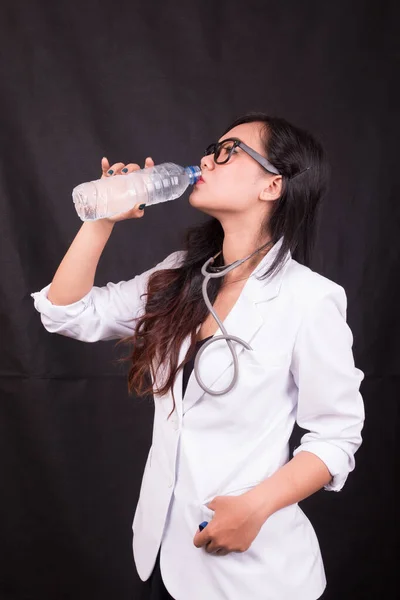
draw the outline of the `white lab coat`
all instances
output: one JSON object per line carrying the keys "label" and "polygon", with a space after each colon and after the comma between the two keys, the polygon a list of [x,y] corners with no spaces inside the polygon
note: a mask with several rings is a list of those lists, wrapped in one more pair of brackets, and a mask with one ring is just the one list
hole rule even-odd
{"label": "white lab coat", "polygon": [[[224,323],[228,332],[249,342],[251,351],[235,343],[239,364],[239,379],[234,388],[224,396],[212,396],[203,392],[192,373],[183,399],[181,369],[174,385],[176,411],[167,419],[172,407],[172,394],[156,395],[153,435],[133,524],[133,552],[139,575],[143,581],[150,577],[161,542],[161,569],[164,582],[171,595],[178,600],[316,600],[322,593],[326,584],[322,559],[314,529],[297,503],[279,510],[266,521],[250,548],[245,552],[218,556],[194,547],[193,538],[200,522],[212,520],[213,512],[205,505],[216,495],[240,495],[271,475],[290,459],[288,444],[295,420],[307,431],[295,453],[306,450],[321,458],[333,476],[326,490],[340,490],[354,467],[354,454],[360,445],[364,415],[363,404],[359,389],[364,374],[353,365],[352,334],[346,322],[346,296],[342,287],[296,262],[289,253],[284,267],[274,276],[263,281],[256,278],[270,264],[281,244],[281,239],[256,267]],[[47,330],[88,342],[118,338],[132,334],[136,317],[143,315],[147,280],[154,270],[180,266],[185,252],[174,252],[154,268],[126,282],[93,288],[84,298],[68,306],[54,306],[47,299],[48,286],[33,294],[35,305]],[[233,375],[232,357],[225,341],[221,340],[206,348],[200,362],[200,373],[204,383],[215,390],[225,389]],[[183,359],[189,344],[189,335],[181,345],[179,363]]]}

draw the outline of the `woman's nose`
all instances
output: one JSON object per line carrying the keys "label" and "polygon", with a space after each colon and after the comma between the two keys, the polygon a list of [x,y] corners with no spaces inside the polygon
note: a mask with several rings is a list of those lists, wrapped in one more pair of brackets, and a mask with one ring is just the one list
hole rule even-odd
{"label": "woman's nose", "polygon": [[215,166],[213,155],[214,154],[210,154],[210,155],[203,156],[200,163],[201,169],[207,168],[208,170],[212,170]]}

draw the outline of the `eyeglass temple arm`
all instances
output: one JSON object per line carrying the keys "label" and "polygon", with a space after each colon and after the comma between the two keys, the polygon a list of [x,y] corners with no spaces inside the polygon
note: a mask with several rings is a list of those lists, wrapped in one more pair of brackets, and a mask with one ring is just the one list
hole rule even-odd
{"label": "eyeglass temple arm", "polygon": [[264,157],[263,157],[258,153],[248,146],[243,142],[240,142],[238,145],[263,166],[269,171],[277,175],[280,175],[279,171]]}

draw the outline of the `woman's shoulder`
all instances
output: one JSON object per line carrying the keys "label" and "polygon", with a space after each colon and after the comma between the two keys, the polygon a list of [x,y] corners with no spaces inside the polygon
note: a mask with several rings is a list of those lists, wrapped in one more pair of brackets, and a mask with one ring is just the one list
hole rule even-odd
{"label": "woman's shoulder", "polygon": [[308,305],[312,302],[317,301],[327,296],[334,295],[345,299],[346,296],[344,288],[336,282],[304,265],[292,259],[285,274],[283,285],[289,293],[296,297],[298,301],[303,302]]}

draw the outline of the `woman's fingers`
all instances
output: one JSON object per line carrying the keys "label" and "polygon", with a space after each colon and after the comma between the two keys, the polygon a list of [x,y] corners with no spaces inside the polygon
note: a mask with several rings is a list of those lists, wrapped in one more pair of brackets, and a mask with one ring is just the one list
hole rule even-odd
{"label": "woman's fingers", "polygon": [[[115,175],[125,175],[141,169],[140,165],[136,163],[131,163],[125,164],[121,162],[115,163],[111,165],[106,157],[103,157],[101,162],[102,170],[102,178],[109,177]],[[135,218],[142,218],[144,215],[144,204],[138,202],[134,207],[127,212],[110,217],[107,220],[114,223],[120,221]],[[145,161],[145,168],[150,168],[154,166],[154,162],[151,157],[147,157]]]}
{"label": "woman's fingers", "polygon": [[130,163],[126,165],[125,165],[121,172],[122,175],[127,174],[134,171],[139,170],[140,170],[141,166],[135,163]]}
{"label": "woman's fingers", "polygon": [[[121,162],[115,163],[110,166],[110,164],[107,158],[103,157],[101,161],[102,177],[109,177],[115,175],[122,175],[130,173],[137,170],[141,169],[140,165],[136,163],[131,163],[125,164]],[[147,157],[145,161],[145,168],[150,168],[154,166],[154,162],[151,157]]]}
{"label": "woman's fingers", "polygon": [[121,170],[125,167],[125,164],[121,162],[115,163],[110,166],[110,164],[107,158],[103,157],[101,161],[102,174],[102,178],[107,177],[109,177],[117,174],[121,174]]}
{"label": "woman's fingers", "polygon": [[110,168],[109,162],[107,158],[105,157],[104,156],[101,160],[102,177],[106,177],[107,175],[107,173]]}
{"label": "woman's fingers", "polygon": [[139,206],[141,206],[138,202],[133,208],[128,211],[119,214],[112,217],[108,217],[107,220],[114,223],[120,221],[131,219],[139,219],[143,217],[144,215],[144,209],[140,209]]}
{"label": "woman's fingers", "polygon": [[[139,165],[135,163],[129,163],[122,169],[121,174],[127,174],[134,171],[139,170],[141,169],[140,165]],[[151,157],[147,157],[145,161],[145,168],[149,168],[154,166],[154,162]]]}
{"label": "woman's fingers", "polygon": [[112,176],[121,174],[121,170],[125,167],[125,164],[121,162],[118,162],[111,165],[110,168],[107,173],[109,175],[107,176]]}

